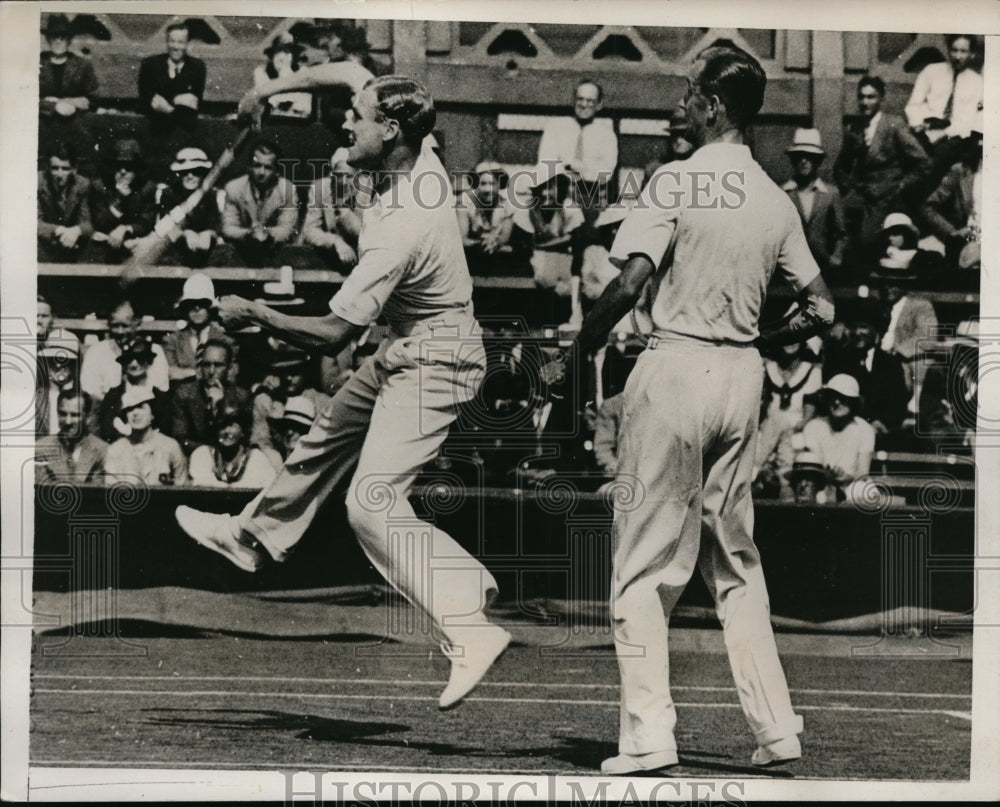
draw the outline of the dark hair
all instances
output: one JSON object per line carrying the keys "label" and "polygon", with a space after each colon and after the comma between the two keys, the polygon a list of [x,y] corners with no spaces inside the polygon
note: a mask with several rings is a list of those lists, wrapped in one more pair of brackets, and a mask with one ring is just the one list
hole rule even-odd
{"label": "dark hair", "polygon": [[58,410],[59,403],[79,399],[83,401],[83,414],[86,418],[91,413],[93,406],[93,400],[90,395],[75,385],[71,387],[60,391],[57,397],[56,406]]}
{"label": "dark hair", "polygon": [[253,413],[247,406],[223,405],[219,412],[213,425],[213,438],[217,439],[219,432],[224,428],[233,423],[239,424],[243,431],[243,442],[246,446],[249,442],[253,425]]}
{"label": "dark hair", "polygon": [[588,84],[594,86],[598,92],[597,102],[602,102],[604,95],[604,91],[602,85],[590,78],[582,78],[577,84],[574,92],[578,91],[580,87]]}
{"label": "dark hair", "polygon": [[187,22],[174,22],[167,26],[165,31],[165,35],[167,38],[172,31],[183,30],[188,36],[190,39],[190,29]]}
{"label": "dark hair", "polygon": [[224,350],[227,356],[227,363],[231,363],[233,357],[232,352],[232,346],[226,341],[216,338],[210,338],[200,345],[196,352],[196,361],[200,363],[206,351],[211,348],[216,348]]}
{"label": "dark hair", "polygon": [[884,98],[886,90],[884,80],[877,76],[866,75],[860,79],[857,85],[857,91],[859,92],[863,87],[868,86],[872,87],[880,96]]}
{"label": "dark hair", "polygon": [[396,75],[373,78],[366,83],[365,89],[371,89],[376,96],[378,107],[377,120],[392,119],[397,121],[404,141],[412,146],[419,146],[425,137],[433,131],[436,120],[436,113],[433,100],[425,87],[412,78]]}
{"label": "dark hair", "polygon": [[109,320],[114,313],[127,306],[132,312],[133,318],[138,316],[136,309],[131,300],[126,297],[116,299],[109,307],[107,319]]}
{"label": "dark hair", "polygon": [[978,53],[978,44],[976,36],[971,34],[954,34],[946,36],[946,44],[949,49],[953,46],[954,42],[959,39],[966,39],[969,43],[969,49],[971,53]]}
{"label": "dark hair", "polygon": [[46,155],[46,163],[53,158],[68,161],[74,168],[77,164],[77,156],[76,151],[72,144],[62,140],[57,140],[49,148]]}
{"label": "dark hair", "polygon": [[273,154],[277,160],[281,159],[282,154],[281,150],[276,141],[269,138],[261,138],[255,142],[253,149],[253,153],[259,152]]}
{"label": "dark hair", "polygon": [[737,48],[713,46],[701,52],[696,59],[704,64],[698,74],[696,84],[700,94],[707,97],[716,96],[723,102],[728,120],[738,128],[743,129],[751,122],[763,104],[766,82],[766,76],[760,64],[753,56]]}

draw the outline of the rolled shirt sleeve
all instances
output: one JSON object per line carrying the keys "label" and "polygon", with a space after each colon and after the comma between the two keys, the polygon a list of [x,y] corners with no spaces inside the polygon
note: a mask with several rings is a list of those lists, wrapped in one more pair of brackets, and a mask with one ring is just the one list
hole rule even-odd
{"label": "rolled shirt sleeve", "polygon": [[642,193],[636,206],[624,219],[610,251],[609,260],[619,269],[623,268],[631,256],[638,254],[644,255],[658,268],[666,255],[676,232],[680,207],[675,204],[664,204],[664,200],[673,199],[668,187],[674,180],[670,174],[657,172]]}
{"label": "rolled shirt sleeve", "polygon": [[780,274],[794,289],[796,293],[800,292],[816,277],[821,273],[808,245],[800,219],[797,215],[791,220],[791,226],[787,235],[781,246],[778,257],[778,269]]}
{"label": "rolled shirt sleeve", "polygon": [[371,238],[376,243],[363,251],[357,264],[329,304],[332,313],[351,324],[363,327],[376,320],[396,286],[404,275],[409,261],[408,252],[389,245],[386,239]]}

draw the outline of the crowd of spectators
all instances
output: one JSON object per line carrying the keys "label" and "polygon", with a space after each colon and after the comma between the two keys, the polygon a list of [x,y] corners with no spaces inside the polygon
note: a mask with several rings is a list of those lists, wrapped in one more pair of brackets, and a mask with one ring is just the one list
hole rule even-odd
{"label": "crowd of spectators", "polygon": [[[298,189],[282,169],[280,145],[266,135],[254,141],[240,173],[176,224],[170,213],[198,188],[214,157],[187,131],[200,113],[206,84],[206,64],[188,53],[190,32],[182,22],[166,28],[166,53],[144,58],[138,71],[138,107],[159,129],[179,132],[183,143],[158,173],[134,137],[117,140],[90,177],[83,176],[69,136],[100,88],[91,63],[68,50],[73,36],[65,15],[50,14],[44,32],[49,46],[41,58],[38,256],[41,262],[124,263],[151,233],[170,242],[157,262],[193,268],[175,307],[180,327],[157,344],[140,335],[134,303],[123,300],[107,309],[108,338],[89,346],[53,324],[49,303],[39,297],[39,474],[111,481],[133,474],[152,484],[262,486],[371,347],[357,344],[336,360],[315,358],[272,342],[251,362],[240,362],[240,344],[214,320],[215,291],[202,267],[315,266],[349,272],[357,260],[359,186],[344,149],[336,150],[322,177]],[[982,216],[982,76],[974,69],[979,42],[970,34],[947,37],[948,59],[920,71],[902,116],[884,107],[886,88],[879,76],[864,76],[857,84],[858,117],[847,126],[828,181],[819,175],[828,156],[818,129],[795,130],[784,187],[800,215],[810,248],[830,286],[861,286],[866,304],[820,339],[764,357],[756,493],[797,501],[832,502],[851,498],[852,483],[868,473],[873,451],[924,449],[913,426],[918,422],[961,442],[974,427],[976,333],[965,323],[959,336],[936,346],[963,367],[962,402],[956,407],[951,383],[920,354],[939,325],[934,306],[921,291],[977,287]],[[617,272],[607,250],[641,188],[618,187],[618,141],[602,85],[588,77],[575,86],[571,114],[550,118],[541,136],[535,170],[515,176],[489,154],[455,185],[455,218],[473,274],[533,277],[535,290],[516,322],[487,325],[490,365],[480,396],[459,422],[434,471],[468,463],[481,480],[498,483],[539,481],[562,470],[588,471],[598,483],[614,475],[623,384],[643,338],[642,307],[618,324],[607,347],[585,368],[590,394],[574,420],[548,399],[536,376],[550,344],[534,337],[544,329],[574,330]],[[352,60],[375,73],[363,29],[338,23],[331,27],[299,26],[274,38],[251,79],[257,84],[323,61]],[[350,99],[289,92],[269,99],[268,119],[321,119],[338,132]],[[671,110],[667,136],[642,173],[643,180],[691,152],[683,106]]]}

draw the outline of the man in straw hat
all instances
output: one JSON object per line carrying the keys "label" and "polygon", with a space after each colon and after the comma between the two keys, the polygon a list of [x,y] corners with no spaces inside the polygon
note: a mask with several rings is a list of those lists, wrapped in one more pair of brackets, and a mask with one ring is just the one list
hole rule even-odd
{"label": "man in straw hat", "polygon": [[[771,629],[766,586],[752,532],[751,478],[762,387],[760,345],[766,348],[802,340],[834,321],[833,299],[809,250],[798,214],[787,194],[769,179],[745,145],[746,129],[763,103],[766,80],[762,66],[750,55],[735,48],[713,47],[701,52],[688,74],[685,102],[695,151],[687,161],[670,163],[657,170],[619,231],[610,256],[622,270],[594,306],[565,360],[547,365],[543,375],[567,399],[567,370],[605,342],[609,329],[636,304],[650,280],[648,312],[654,330],[625,387],[617,474],[643,488],[632,505],[616,503],[612,609],[621,682],[619,755],[603,761],[602,772],[619,776],[678,765],[675,731],[676,713],[669,689],[668,618],[697,564],[714,595],[740,700],[757,747],[751,758],[754,765],[772,765],[800,758],[802,721],[793,709]],[[765,290],[776,267],[800,296],[794,310],[774,328],[761,333],[758,323]],[[728,172],[739,172],[741,199],[706,207],[703,190],[693,191],[693,174],[721,179]]]}
{"label": "man in straw hat", "polygon": [[[175,224],[167,232],[166,236],[172,243],[159,259],[160,264],[200,267],[207,264],[213,247],[217,241],[220,224],[220,213],[217,194],[207,193],[186,217],[182,226]],[[171,173],[170,184],[157,187],[156,208],[156,218],[159,227],[165,227],[171,212],[195,192],[212,166],[212,162],[203,149],[195,146],[186,146],[179,149],[169,167]]]}
{"label": "man in straw hat", "polygon": [[820,459],[813,451],[806,449],[796,455],[792,467],[785,475],[792,490],[795,502],[801,504],[822,504],[827,503],[825,490],[827,481],[827,471]]}
{"label": "man in straw hat", "polygon": [[[177,520],[189,536],[250,572],[259,569],[269,557],[282,561],[294,549],[328,495],[347,486],[347,517],[368,557],[389,582],[435,623],[451,661],[451,675],[438,703],[443,710],[457,705],[473,689],[507,645],[511,636],[488,620],[483,610],[498,592],[491,573],[443,530],[426,523],[413,532],[423,538],[397,545],[385,509],[366,506],[374,483],[392,488],[392,516],[418,522],[407,497],[421,468],[437,454],[461,405],[474,398],[485,370],[485,354],[471,301],[472,287],[451,203],[427,204],[428,194],[450,191],[450,181],[439,159],[421,144],[436,122],[433,101],[424,86],[405,76],[375,78],[355,96],[347,124],[350,165],[375,172],[374,198],[365,212],[359,243],[359,262],[332,299],[327,316],[293,316],[236,296],[220,299],[221,320],[231,329],[253,324],[306,350],[335,356],[381,314],[389,325],[390,335],[347,381],[288,458],[274,483],[235,517],[177,508]],[[264,96],[259,88],[249,94],[240,109],[253,110]],[[335,81],[346,63],[316,67]],[[278,92],[290,88],[279,78],[269,86]]]}
{"label": "man in straw hat", "polygon": [[792,199],[802,220],[808,244],[813,255],[825,276],[830,277],[837,274],[843,263],[847,240],[842,203],[837,189],[823,181],[818,174],[819,167],[827,154],[822,146],[820,132],[816,129],[801,129],[796,129],[792,145],[786,150],[792,166],[793,177],[782,186]]}

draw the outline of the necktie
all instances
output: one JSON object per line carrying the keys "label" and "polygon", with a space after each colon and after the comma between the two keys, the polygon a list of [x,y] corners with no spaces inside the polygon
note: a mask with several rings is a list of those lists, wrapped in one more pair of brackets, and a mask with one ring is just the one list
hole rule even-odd
{"label": "necktie", "polygon": [[575,147],[572,167],[578,172],[580,172],[583,164],[584,156],[584,128],[581,126],[578,136]]}
{"label": "necktie", "polygon": [[943,118],[950,120],[952,114],[955,91],[957,82],[958,74],[953,72],[951,87],[950,93],[942,115]]}

